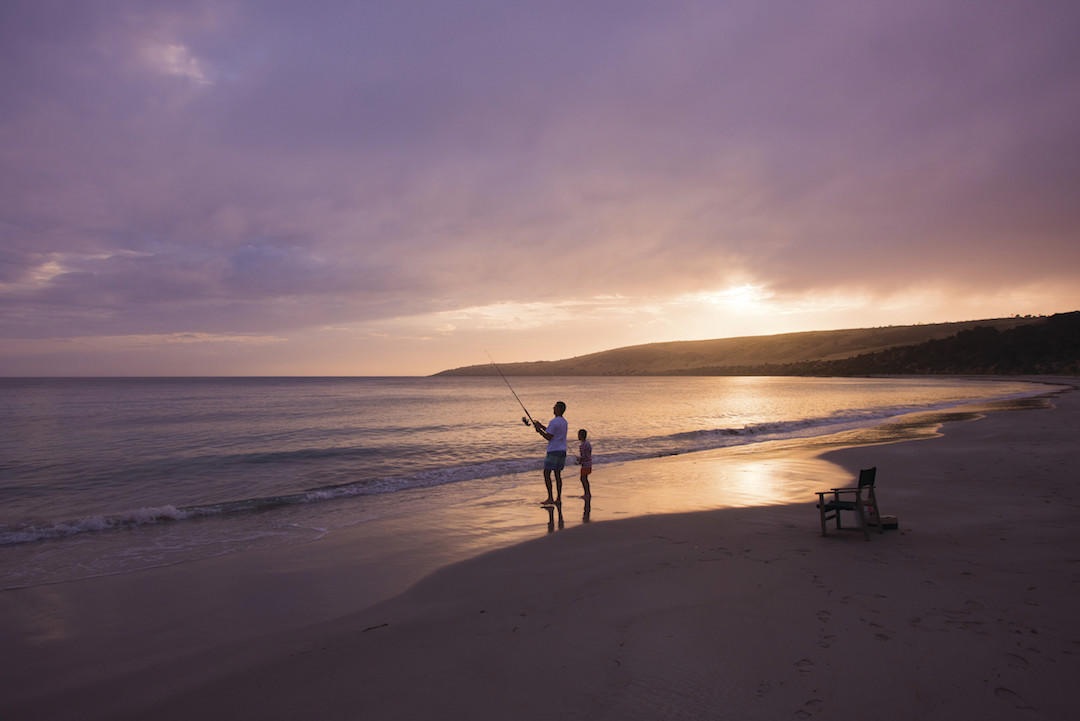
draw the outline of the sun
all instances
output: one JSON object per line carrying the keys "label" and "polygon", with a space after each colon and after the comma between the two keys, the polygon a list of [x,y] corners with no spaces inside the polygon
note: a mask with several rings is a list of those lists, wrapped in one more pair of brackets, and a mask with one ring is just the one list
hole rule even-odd
{"label": "sun", "polygon": [[702,304],[724,307],[729,309],[743,312],[760,309],[769,298],[769,294],[764,290],[764,286],[747,283],[733,286],[717,291],[711,291],[694,294],[693,300]]}

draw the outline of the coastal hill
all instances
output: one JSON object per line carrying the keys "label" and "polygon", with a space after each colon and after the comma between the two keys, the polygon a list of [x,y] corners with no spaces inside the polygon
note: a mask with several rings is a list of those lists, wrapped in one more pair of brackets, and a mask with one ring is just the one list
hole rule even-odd
{"label": "coastal hill", "polygon": [[783,365],[772,370],[781,375],[940,374],[1023,374],[1080,375],[1080,311],[1052,315],[1041,322],[1021,325],[1003,331],[981,324],[947,338],[930,340],[920,344],[895,347],[878,352],[862,354],[846,359],[804,362]]}
{"label": "coastal hill", "polygon": [[[1075,342],[1070,347],[1068,337],[1076,327],[1080,311],[1048,317],[1015,317],[934,324],[806,332],[697,341],[667,342],[625,347],[561,360],[509,363],[498,366],[507,375],[597,376],[658,375],[850,375],[866,373],[909,373],[1050,372],[1077,366]],[[435,375],[450,376],[476,376],[496,374],[490,363],[445,370]],[[1040,350],[1018,355],[1017,344],[1025,342],[1048,348],[1052,358],[1043,358]],[[1013,361],[1001,366],[994,349],[999,345],[1009,345]],[[950,352],[964,347],[967,353],[963,363],[950,363]]]}

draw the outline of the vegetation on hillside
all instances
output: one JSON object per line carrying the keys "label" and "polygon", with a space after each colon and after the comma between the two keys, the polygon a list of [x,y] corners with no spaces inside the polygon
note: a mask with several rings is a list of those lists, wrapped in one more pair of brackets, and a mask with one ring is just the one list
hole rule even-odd
{"label": "vegetation on hillside", "polygon": [[783,364],[756,368],[752,374],[791,375],[938,374],[1025,374],[1080,375],[1080,311],[1051,316],[1042,323],[1019,326],[1003,331],[987,326],[978,326],[962,331],[951,337],[859,355],[846,359]]}
{"label": "vegetation on hillside", "polygon": [[[1076,318],[1080,312],[1049,317],[1016,317],[952,323],[809,332],[698,341],[668,342],[621,348],[563,360],[504,364],[499,367],[508,375],[842,375],[952,373],[957,374],[1078,373]],[[490,363],[444,371],[438,375],[490,375],[496,373]]]}

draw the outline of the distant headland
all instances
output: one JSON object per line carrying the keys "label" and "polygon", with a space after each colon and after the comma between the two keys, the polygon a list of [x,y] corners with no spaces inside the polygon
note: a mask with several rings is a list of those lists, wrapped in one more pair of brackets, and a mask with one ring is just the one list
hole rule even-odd
{"label": "distant headland", "polygon": [[[1023,316],[934,324],[804,332],[695,341],[678,341],[624,347],[561,360],[508,363],[499,366],[505,375],[529,376],[734,375],[789,375],[834,376],[884,374],[1027,374],[1080,375],[1080,310],[1048,316]],[[444,370],[436,376],[482,376],[496,374],[491,363]]]}

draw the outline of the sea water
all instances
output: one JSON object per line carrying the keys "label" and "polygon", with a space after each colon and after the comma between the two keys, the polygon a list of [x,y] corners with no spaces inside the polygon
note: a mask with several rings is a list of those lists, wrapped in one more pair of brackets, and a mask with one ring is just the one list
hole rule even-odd
{"label": "sea water", "polygon": [[[778,440],[822,435],[878,424],[893,416],[976,400],[1015,397],[1039,392],[1027,383],[938,379],[823,379],[766,377],[510,378],[525,410],[500,378],[394,378],[0,379],[0,590],[175,563],[259,546],[312,541],[338,529],[418,511],[449,498],[478,498],[517,483],[539,474],[545,443],[521,419],[526,413],[546,424],[558,399],[566,403],[572,456],[577,428],[588,428],[597,470],[646,458]],[[605,493],[617,493],[619,474],[604,474]]]}

